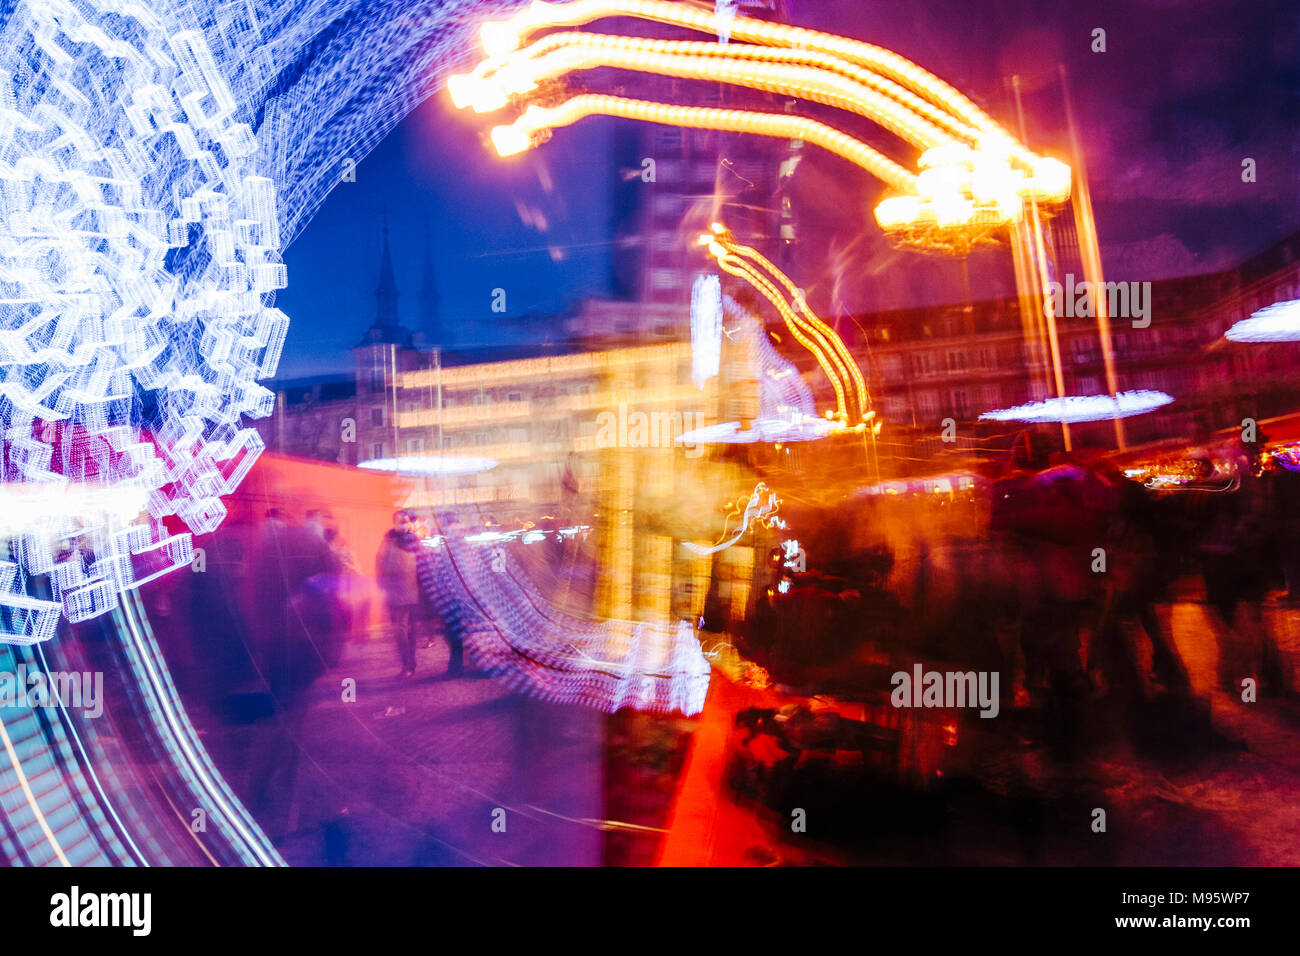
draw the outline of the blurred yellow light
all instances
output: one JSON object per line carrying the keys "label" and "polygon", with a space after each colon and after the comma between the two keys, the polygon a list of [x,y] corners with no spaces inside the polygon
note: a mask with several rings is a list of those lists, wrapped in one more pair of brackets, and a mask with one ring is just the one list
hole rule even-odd
{"label": "blurred yellow light", "polygon": [[500,156],[508,156],[517,154],[525,151],[532,146],[531,136],[516,124],[515,125],[501,126],[494,127],[491,133],[491,138],[494,146]]}
{"label": "blurred yellow light", "polygon": [[485,52],[488,56],[493,58],[503,56],[516,49],[521,38],[520,32],[512,21],[486,21],[480,25],[479,36],[480,42]]}
{"label": "blurred yellow light", "polygon": [[[452,103],[484,113],[535,91],[543,80],[602,66],[748,86],[853,111],[876,122],[921,149],[915,174],[843,130],[800,114],[683,106],[584,93],[552,107],[530,107],[515,125],[493,129],[492,142],[503,157],[533,146],[536,135],[598,113],[654,123],[764,135],[812,143],[846,158],[887,183],[894,194],[877,205],[874,218],[902,242],[951,251],[965,249],[1022,216],[1024,202],[1060,203],[1069,197],[1072,172],[1065,163],[1030,152],[958,90],[896,53],[849,38],[740,16],[730,19],[731,44],[575,32],[551,32],[520,48],[537,31],[626,15],[711,34],[720,26],[714,12],[692,5],[661,0],[578,0],[555,5],[537,0],[508,19],[481,24],[480,37],[488,57],[470,74],[448,78]],[[790,297],[803,317],[795,320],[827,350],[826,357],[844,367],[836,341],[795,290]],[[713,222],[711,232],[721,237],[726,229]]]}
{"label": "blurred yellow light", "polygon": [[881,228],[890,229],[897,228],[913,222],[917,219],[921,205],[919,196],[891,196],[878,204],[875,210],[875,216]]}
{"label": "blurred yellow light", "polygon": [[1062,202],[1069,197],[1071,187],[1072,171],[1067,164],[1045,156],[1036,162],[1033,169],[1033,185],[1037,191],[1036,198],[1046,201]]}
{"label": "blurred yellow light", "polygon": [[472,77],[466,74],[448,75],[445,84],[454,106],[458,109],[464,109],[470,106],[472,100],[474,81]]}

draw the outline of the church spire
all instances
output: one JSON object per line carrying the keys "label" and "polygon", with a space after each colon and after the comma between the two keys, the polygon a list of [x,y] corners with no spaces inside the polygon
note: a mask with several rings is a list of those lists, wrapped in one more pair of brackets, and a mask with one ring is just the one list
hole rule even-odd
{"label": "church spire", "polygon": [[377,305],[375,319],[367,331],[361,345],[380,343],[411,346],[411,332],[402,326],[397,304],[399,296],[397,289],[391,255],[387,216],[385,211],[378,284],[375,290]]}
{"label": "church spire", "polygon": [[395,281],[390,249],[387,217],[385,212],[383,227],[383,234],[379,282],[375,292],[377,303],[376,325],[385,328],[400,326],[400,319],[397,308],[398,293]]}

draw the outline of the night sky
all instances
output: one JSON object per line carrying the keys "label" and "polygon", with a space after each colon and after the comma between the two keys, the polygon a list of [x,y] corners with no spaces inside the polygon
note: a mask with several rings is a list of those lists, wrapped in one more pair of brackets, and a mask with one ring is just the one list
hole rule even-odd
{"label": "night sky", "polygon": [[[898,51],[962,90],[1010,129],[1017,129],[1008,76],[1020,74],[1031,149],[1066,156],[1057,63],[1065,64],[1086,157],[1107,278],[1145,280],[1224,269],[1300,228],[1300,8],[1289,2],[1178,2],[1163,0],[1088,3],[999,0],[925,2],[842,0],[793,0],[791,22],[850,35]],[[612,148],[615,120],[590,119],[556,133],[551,143],[504,161],[479,139],[491,122],[453,110],[442,91],[410,115],[357,169],[357,182],[337,185],[315,218],[285,254],[290,284],[277,299],[292,323],[279,378],[346,370],[352,347],[373,318],[382,214],[387,209],[403,321],[416,326],[424,229],[430,229],[447,347],[492,346],[544,340],[556,330],[542,317],[586,296],[610,295],[613,198],[622,171]],[[858,312],[958,300],[961,292],[954,263],[889,249],[869,215],[879,187],[836,157],[819,156],[800,167],[793,187],[801,240],[795,279],[807,289],[815,309]],[[1012,291],[1005,250],[972,256],[972,286],[976,298]],[[507,289],[506,315],[491,312],[492,289]],[[1244,157],[1257,160],[1257,182],[1240,181]],[[1093,28],[1106,29],[1107,53],[1091,52]]]}

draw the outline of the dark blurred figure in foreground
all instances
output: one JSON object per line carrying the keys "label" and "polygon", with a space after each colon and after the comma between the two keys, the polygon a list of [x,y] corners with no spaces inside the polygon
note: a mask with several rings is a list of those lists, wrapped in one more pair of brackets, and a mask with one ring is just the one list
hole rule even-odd
{"label": "dark blurred figure in foreground", "polygon": [[[1275,522],[1286,515],[1278,511],[1276,496],[1270,493],[1277,485],[1261,475],[1256,444],[1230,450],[1228,457],[1235,460],[1236,489],[1215,493],[1203,506],[1206,512],[1199,549],[1207,604],[1219,635],[1218,679],[1223,689],[1233,695],[1241,693],[1243,678],[1255,677],[1263,687],[1285,690],[1280,651],[1263,618],[1262,606],[1270,587],[1270,538],[1276,531]],[[1261,433],[1259,446],[1267,440]]]}
{"label": "dark blurred figure in foreground", "polygon": [[[444,540],[441,546],[423,553],[419,560],[428,563],[429,574],[427,581],[433,586],[421,589],[427,617],[436,622],[439,630],[449,647],[448,677],[459,677],[464,673],[463,656],[464,609],[456,595],[459,591],[454,579],[456,573],[446,539],[452,535],[463,535],[463,530],[453,513],[444,513],[438,518],[437,527]],[[494,558],[493,569],[499,566]],[[426,647],[433,646],[431,638]]]}
{"label": "dark blurred figure in foreground", "polygon": [[273,841],[289,830],[306,692],[327,667],[321,648],[331,643],[331,619],[319,593],[309,582],[334,570],[334,557],[323,539],[309,527],[294,524],[280,508],[269,510],[256,558],[254,631],[257,641],[257,655],[272,701],[272,720],[265,725],[266,733],[253,746],[250,786],[252,807]]}
{"label": "dark blurred figure in foreground", "polygon": [[1144,690],[1138,662],[1140,657],[1131,625],[1139,625],[1150,641],[1153,676],[1167,693],[1185,696],[1191,693],[1190,676],[1173,640],[1161,623],[1155,604],[1165,598],[1178,572],[1178,563],[1167,554],[1170,536],[1154,499],[1142,485],[1123,476],[1117,467],[1102,465],[1100,473],[1116,487],[1120,499],[1105,544],[1110,561],[1097,631],[1089,656],[1089,670],[1105,679],[1107,692],[1123,691],[1131,696],[1140,696]]}
{"label": "dark blurred figure in foreground", "polygon": [[413,529],[413,521],[409,512],[402,510],[394,514],[392,528],[386,533],[376,557],[376,580],[384,595],[390,620],[398,646],[402,669],[399,675],[408,678],[414,676],[416,667],[416,640],[421,607],[420,592],[417,576],[417,554],[421,544]]}
{"label": "dark blurred figure in foreground", "polygon": [[1287,590],[1286,601],[1293,608],[1300,607],[1300,474],[1287,467],[1278,466],[1273,475],[1273,492],[1272,499],[1275,506],[1275,530],[1278,536],[1278,555],[1281,570]]}

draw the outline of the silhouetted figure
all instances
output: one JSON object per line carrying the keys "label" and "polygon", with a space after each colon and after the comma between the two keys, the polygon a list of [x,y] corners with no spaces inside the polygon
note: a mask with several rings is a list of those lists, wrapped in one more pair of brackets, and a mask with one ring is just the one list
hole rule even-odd
{"label": "silhouetted figure", "polygon": [[418,624],[421,609],[420,590],[417,575],[417,554],[420,546],[418,538],[412,530],[413,522],[410,513],[404,510],[394,513],[392,528],[386,533],[376,557],[376,579],[384,595],[390,621],[398,647],[402,670],[399,676],[412,677],[416,668],[416,644]]}
{"label": "silhouetted figure", "polygon": [[323,540],[305,527],[293,524],[280,508],[268,511],[256,560],[254,632],[257,636],[257,658],[273,702],[272,719],[253,748],[250,778],[251,802],[272,840],[284,835],[291,816],[306,692],[325,669],[325,662],[317,644],[325,635],[313,630],[316,620],[309,580],[330,570],[333,558]]}

